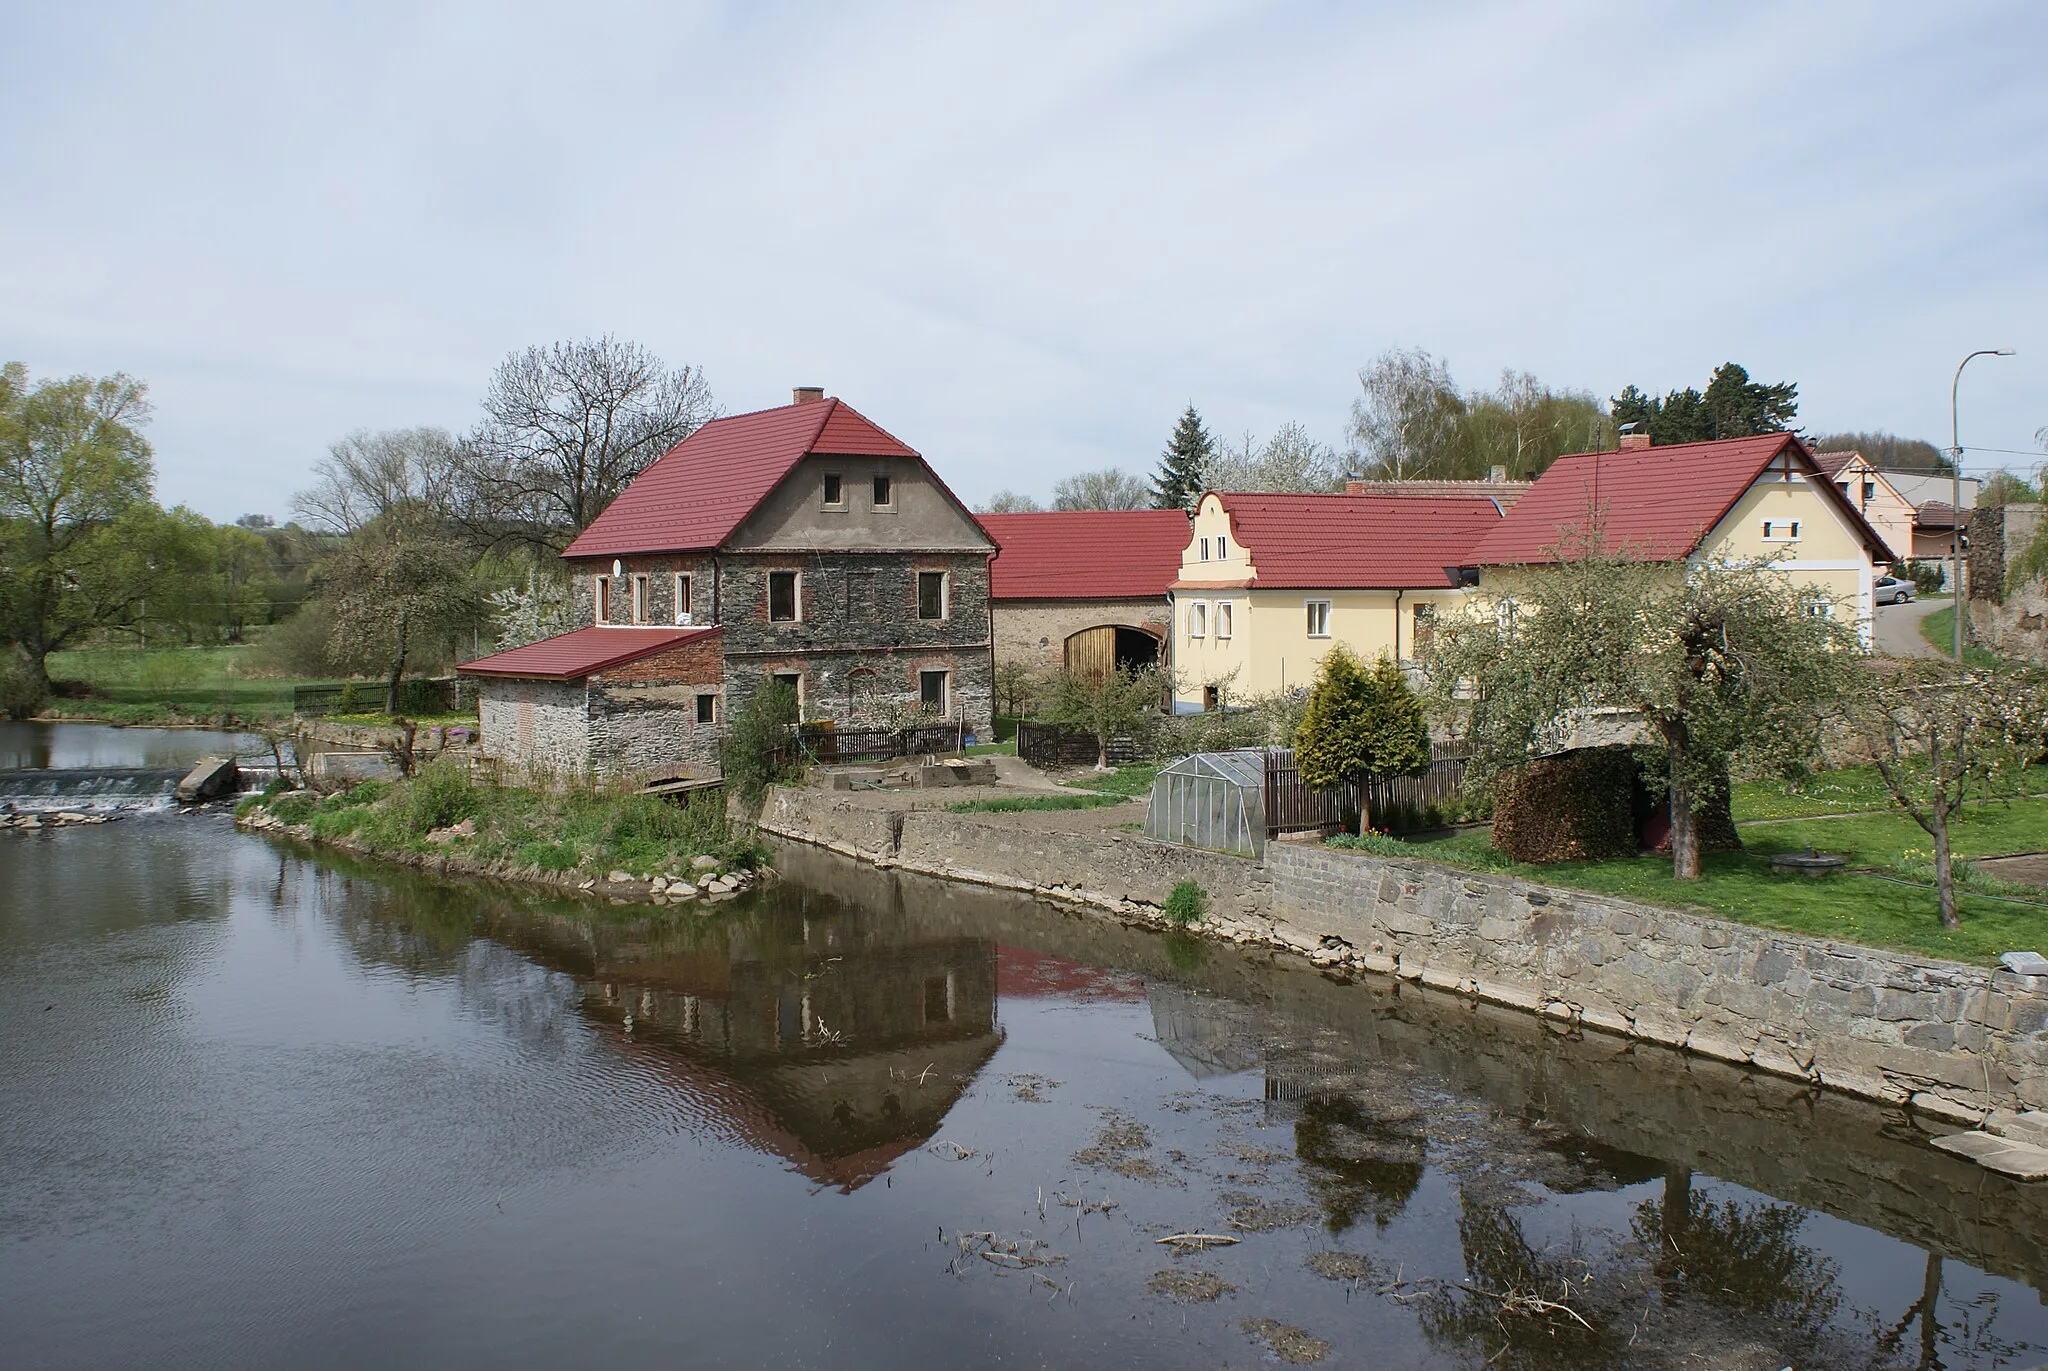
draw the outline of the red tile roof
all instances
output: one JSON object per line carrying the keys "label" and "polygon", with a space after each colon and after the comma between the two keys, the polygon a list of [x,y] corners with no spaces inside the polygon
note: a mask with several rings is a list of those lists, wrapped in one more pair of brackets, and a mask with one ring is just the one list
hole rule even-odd
{"label": "red tile roof", "polygon": [[1234,534],[1253,562],[1258,588],[1435,588],[1454,584],[1444,569],[1470,563],[1472,547],[1501,523],[1501,511],[1490,498],[1218,493],[1218,497],[1231,517]]}
{"label": "red tile roof", "polygon": [[1862,457],[1859,451],[1853,450],[1837,450],[1833,451],[1812,451],[1811,454],[1819,468],[1830,477],[1838,475],[1843,468]]}
{"label": "red tile roof", "polygon": [[1788,433],[1615,452],[1576,454],[1558,458],[1468,559],[1478,565],[1522,565],[1552,562],[1565,529],[1584,526],[1596,505],[1604,511],[1606,545],[1647,560],[1677,560],[1690,555],[1780,453],[1790,448],[1796,463],[1817,476],[1811,485],[1837,507],[1880,562],[1893,560],[1883,541],[1819,468],[1798,438]]}
{"label": "red tile roof", "polygon": [[1188,518],[1180,510],[1135,510],[1131,511],[1068,511],[980,515],[977,519],[1002,549],[991,565],[991,597],[997,600],[1047,598],[1068,599],[1161,598],[1177,574],[1191,535]]}
{"label": "red tile roof", "polygon": [[459,665],[457,671],[469,674],[559,680],[573,680],[677,646],[699,636],[723,632],[718,626],[700,627],[591,626]]}
{"label": "red tile roof", "polygon": [[804,456],[815,453],[916,458],[920,455],[836,398],[711,420],[650,465],[568,546],[563,556],[574,557],[714,549],[719,547]]}

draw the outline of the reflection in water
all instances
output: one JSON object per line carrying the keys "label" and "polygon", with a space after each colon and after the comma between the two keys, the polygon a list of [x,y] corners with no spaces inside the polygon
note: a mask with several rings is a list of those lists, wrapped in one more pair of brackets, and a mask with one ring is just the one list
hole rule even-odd
{"label": "reflection in water", "polygon": [[[2048,1321],[2028,1285],[2048,1282],[2048,1198],[1933,1153],[1899,1115],[1389,985],[1345,983],[1263,955],[1186,944],[1032,903],[790,852],[785,885],[703,911],[578,904],[319,857],[233,833],[220,815],[45,834],[0,856],[0,1143],[0,1364],[253,1366],[662,1364],[887,1367],[988,1362],[1137,1368],[1240,1364],[1259,1354],[1242,1322],[1331,1342],[1330,1364],[1454,1367],[1983,1367],[2039,1361]],[[1190,1230],[1241,1234],[1239,1246],[1174,1255],[1157,1238]],[[1209,1290],[1214,1303],[1166,1304],[1174,1289]]]}

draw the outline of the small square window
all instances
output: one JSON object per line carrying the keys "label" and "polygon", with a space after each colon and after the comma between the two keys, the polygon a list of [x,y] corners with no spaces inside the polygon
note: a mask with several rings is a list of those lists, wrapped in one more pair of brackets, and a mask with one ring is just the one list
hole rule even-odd
{"label": "small square window", "polygon": [[1215,636],[1219,639],[1228,639],[1232,637],[1233,619],[1233,603],[1228,601],[1217,602],[1215,609],[1216,617]]}
{"label": "small square window", "polygon": [[678,573],[674,579],[674,622],[678,625],[689,625],[693,623],[692,602],[692,579],[690,575]]}
{"label": "small square window", "polygon": [[841,475],[835,473],[826,473],[823,478],[823,500],[827,506],[843,506],[845,501]]}
{"label": "small square window", "polygon": [[875,507],[886,508],[892,506],[893,496],[892,479],[886,475],[876,475],[872,481],[872,499]]}
{"label": "small square window", "polygon": [[1206,635],[1207,623],[1207,606],[1205,602],[1197,601],[1190,603],[1188,610],[1188,634],[1190,638],[1201,638]]}
{"label": "small square window", "polygon": [[942,715],[947,712],[947,690],[949,673],[944,670],[924,670],[919,672],[919,702],[925,712]]}
{"label": "small square window", "polygon": [[716,711],[717,695],[710,693],[698,693],[695,698],[695,713],[696,721],[701,724],[711,724],[716,722]]}
{"label": "small square window", "polygon": [[771,622],[796,622],[800,617],[798,573],[793,571],[770,571],[768,581],[769,617]]}
{"label": "small square window", "polygon": [[1306,627],[1308,636],[1317,638],[1329,636],[1329,619],[1331,604],[1327,601],[1307,601],[1306,606]]}
{"label": "small square window", "polygon": [[917,574],[917,617],[922,620],[939,620],[946,618],[946,576],[945,572],[922,571]]}

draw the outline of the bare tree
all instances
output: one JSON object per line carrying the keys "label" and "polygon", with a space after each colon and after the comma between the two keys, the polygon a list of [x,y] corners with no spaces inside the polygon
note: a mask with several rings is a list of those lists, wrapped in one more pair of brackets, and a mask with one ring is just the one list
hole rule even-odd
{"label": "bare tree", "polygon": [[1095,471],[1078,473],[1060,480],[1054,487],[1053,509],[1065,511],[1086,510],[1132,510],[1150,507],[1152,490],[1142,478],[1116,468]]}
{"label": "bare tree", "polygon": [[1222,444],[1207,476],[1214,489],[1252,492],[1327,493],[1342,491],[1344,479],[1337,456],[1329,446],[1317,440],[1298,422],[1286,422],[1262,445],[1247,431],[1237,445]]}
{"label": "bare tree", "polygon": [[1391,349],[1358,373],[1363,393],[1353,402],[1351,436],[1363,464],[1376,475],[1398,480],[1429,474],[1453,455],[1465,406],[1445,365],[1423,349]]}
{"label": "bare tree", "polygon": [[437,426],[376,431],[356,430],[330,446],[329,454],[315,465],[315,484],[294,497],[293,511],[315,528],[351,535],[397,512],[428,509],[447,516],[455,512],[461,487],[462,458],[455,437]]}
{"label": "bare tree", "polygon": [[1040,512],[1042,508],[1036,499],[1026,494],[1004,489],[991,496],[981,509],[981,513],[1002,514]]}
{"label": "bare tree", "polygon": [[484,402],[485,417],[473,437],[469,476],[479,511],[495,538],[525,541],[559,551],[596,517],[635,475],[718,413],[701,369],[689,366],[673,371],[642,345],[609,336],[535,347],[508,356],[493,375]]}

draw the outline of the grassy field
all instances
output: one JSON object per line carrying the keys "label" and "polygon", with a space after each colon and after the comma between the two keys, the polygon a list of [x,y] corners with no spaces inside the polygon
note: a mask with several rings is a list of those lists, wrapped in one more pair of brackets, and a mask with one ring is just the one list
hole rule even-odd
{"label": "grassy field", "polygon": [[93,692],[90,698],[55,698],[45,711],[52,717],[91,718],[131,724],[162,722],[218,722],[230,716],[251,723],[288,720],[292,711],[292,688],[303,681],[256,675],[257,663],[253,646],[234,646],[157,649],[99,648],[56,653],[48,660],[52,681],[83,684]]}
{"label": "grassy field", "polygon": [[1083,793],[1072,795],[1047,795],[971,800],[947,805],[948,811],[963,813],[995,813],[1082,810],[1125,803],[1125,797],[1105,794]]}
{"label": "grassy field", "polygon": [[[1795,790],[1779,782],[1737,782],[1733,789],[1732,808],[1737,822],[1801,818],[1832,814],[1891,810],[1892,800],[1873,767],[1863,766],[1818,773]],[[2034,766],[2014,776],[2003,792],[2014,796],[2048,794],[2048,767]]]}
{"label": "grassy field", "polygon": [[1116,768],[1108,772],[1090,772],[1080,777],[1061,781],[1063,785],[1082,790],[1123,797],[1140,797],[1149,795],[1153,781],[1160,767],[1158,763],[1133,763]]}
{"label": "grassy field", "polygon": [[[1534,866],[1517,863],[1493,849],[1485,831],[1469,831],[1433,840],[1408,842],[1382,837],[1331,840],[1387,855],[1420,857],[1481,870],[1502,871],[1535,881],[1696,910],[1755,925],[1972,962],[1992,964],[2003,951],[2048,946],[2048,891],[2005,885],[1959,865],[1961,930],[1941,929],[1932,884],[1931,842],[1917,826],[1899,814],[1863,817],[1795,819],[1744,827],[1745,851],[1707,855],[1699,882],[1674,881],[1668,856]],[[1978,807],[1952,830],[1959,855],[1976,856],[2048,848],[2048,799],[2017,799]],[[1846,854],[1858,872],[1820,880],[1772,873],[1770,854],[1809,848]],[[2015,896],[2033,903],[2016,903],[1995,896]]]}
{"label": "grassy field", "polygon": [[[1920,631],[1924,639],[1944,655],[1952,653],[1954,625],[1956,610],[1951,604],[1928,615],[1920,621]],[[1966,637],[1964,651],[1966,664],[1984,667],[1997,666],[2001,661],[1994,654],[1970,641]]]}

